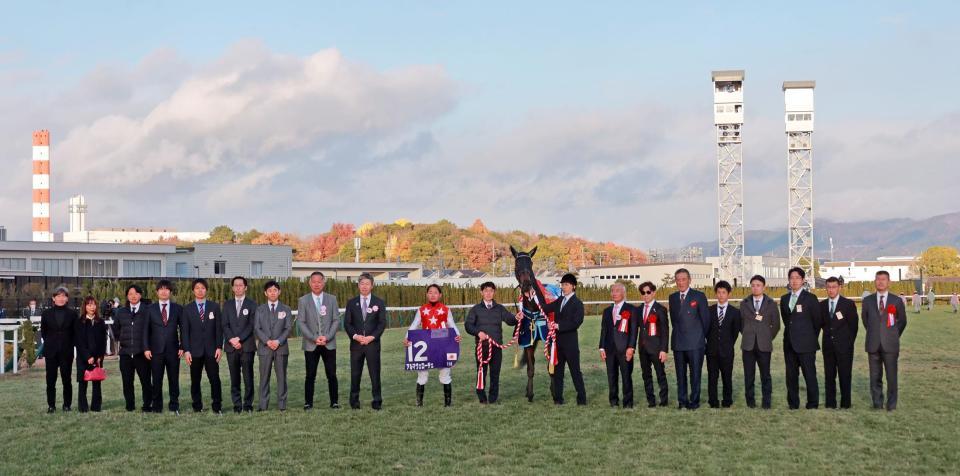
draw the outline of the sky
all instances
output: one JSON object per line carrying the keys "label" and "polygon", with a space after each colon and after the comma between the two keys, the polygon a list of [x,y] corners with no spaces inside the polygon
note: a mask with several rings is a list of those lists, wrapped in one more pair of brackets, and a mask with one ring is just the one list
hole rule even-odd
{"label": "sky", "polygon": [[814,149],[815,218],[839,221],[928,216],[960,210],[960,94],[957,90],[960,3],[952,2],[534,2],[200,2],[6,2],[0,26],[0,160],[6,184],[0,198],[0,221],[11,239],[30,239],[31,131],[51,130],[53,231],[67,230],[67,198],[82,192],[88,204],[87,227],[151,226],[203,232],[217,225],[312,234],[327,231],[333,222],[432,222],[445,218],[466,227],[479,217],[492,229],[563,233],[644,248],[673,246],[717,238],[717,171],[710,71],[744,68],[744,222],[749,230],[787,227],[786,154],[781,83],[785,80],[817,80]]}

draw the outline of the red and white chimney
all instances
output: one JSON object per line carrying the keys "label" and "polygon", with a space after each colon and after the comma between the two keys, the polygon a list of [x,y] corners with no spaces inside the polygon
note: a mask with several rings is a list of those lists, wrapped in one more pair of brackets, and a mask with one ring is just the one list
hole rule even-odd
{"label": "red and white chimney", "polygon": [[54,240],[51,232],[50,213],[50,139],[48,130],[33,131],[33,142],[32,161],[33,168],[32,183],[32,240],[36,242],[49,242]]}

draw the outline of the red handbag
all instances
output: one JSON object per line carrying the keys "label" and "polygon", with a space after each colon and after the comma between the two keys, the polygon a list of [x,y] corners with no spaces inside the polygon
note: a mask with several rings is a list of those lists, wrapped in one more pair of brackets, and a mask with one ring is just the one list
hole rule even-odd
{"label": "red handbag", "polygon": [[105,380],[107,376],[105,370],[100,366],[96,366],[92,369],[85,370],[84,375],[84,381],[88,382],[101,381]]}

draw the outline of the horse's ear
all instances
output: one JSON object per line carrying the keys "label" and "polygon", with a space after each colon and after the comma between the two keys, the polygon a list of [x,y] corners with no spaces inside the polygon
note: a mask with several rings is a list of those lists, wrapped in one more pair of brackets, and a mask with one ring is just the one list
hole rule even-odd
{"label": "horse's ear", "polygon": [[513,257],[516,258],[518,254],[517,250],[511,245],[509,248],[510,248],[510,251]]}
{"label": "horse's ear", "polygon": [[535,254],[537,250],[537,249],[536,245],[529,253],[529,257],[532,258]]}

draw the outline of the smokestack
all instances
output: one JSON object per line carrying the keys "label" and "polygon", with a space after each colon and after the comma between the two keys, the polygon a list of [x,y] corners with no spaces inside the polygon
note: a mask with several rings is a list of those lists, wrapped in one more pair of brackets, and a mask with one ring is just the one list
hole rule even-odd
{"label": "smokestack", "polygon": [[68,210],[69,212],[69,230],[71,233],[82,232],[86,231],[85,226],[86,207],[85,200],[83,195],[77,195],[70,198]]}
{"label": "smokestack", "polygon": [[32,239],[36,242],[49,242],[54,240],[51,232],[50,211],[50,141],[48,130],[33,131],[33,153],[32,218]]}

